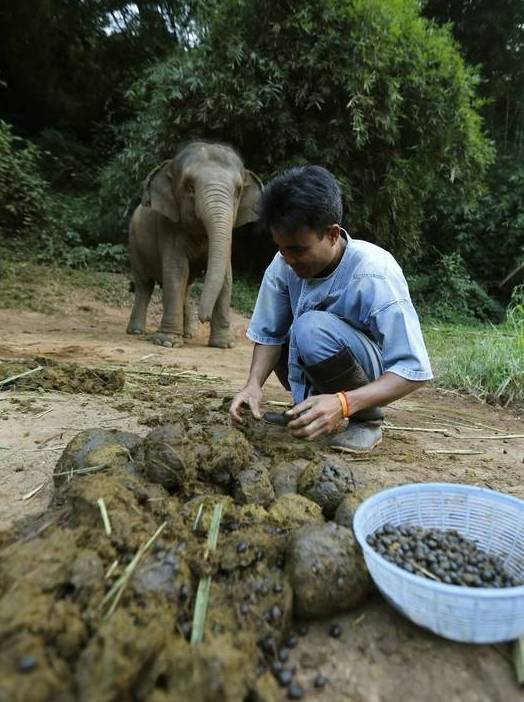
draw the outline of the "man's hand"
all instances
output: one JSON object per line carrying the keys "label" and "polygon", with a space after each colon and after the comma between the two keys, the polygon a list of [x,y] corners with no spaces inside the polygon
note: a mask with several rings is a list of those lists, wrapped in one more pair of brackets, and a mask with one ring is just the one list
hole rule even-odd
{"label": "man's hand", "polygon": [[247,384],[234,398],[230,406],[229,413],[233,421],[234,422],[242,424],[242,419],[239,413],[240,408],[244,405],[248,405],[255,419],[261,419],[260,404],[262,400],[262,389],[257,385],[251,385]]}
{"label": "man's hand", "polygon": [[339,424],[341,420],[341,404],[336,394],[323,394],[310,397],[298,404],[286,413],[288,416],[294,418],[289,422],[288,426],[293,436],[305,438],[311,440],[332,432]]}

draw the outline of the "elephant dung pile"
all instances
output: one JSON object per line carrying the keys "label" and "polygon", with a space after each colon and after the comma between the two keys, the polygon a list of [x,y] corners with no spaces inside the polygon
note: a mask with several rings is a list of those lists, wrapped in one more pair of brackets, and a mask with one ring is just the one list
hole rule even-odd
{"label": "elephant dung pile", "polygon": [[[200,701],[278,700],[282,697],[270,667],[278,645],[289,633],[293,614],[309,617],[346,609],[361,602],[369,590],[369,579],[349,528],[325,520],[359,482],[343,462],[329,460],[322,470],[322,459],[290,461],[290,478],[285,480],[283,464],[238,431],[225,426],[182,424],[157,427],[144,439],[125,432],[94,429],[82,432],[66,447],[54,471],[55,494],[50,510],[13,537],[2,553],[0,576],[0,701],[110,702],[127,699],[161,702],[182,699]],[[210,585],[203,643],[191,644],[195,600],[200,580],[209,578]],[[207,540],[214,504],[223,504],[216,551],[209,550]]]}
{"label": "elephant dung pile", "polygon": [[9,362],[0,362],[0,383],[7,385],[12,385],[16,383],[16,388],[20,390],[52,390],[71,393],[106,394],[110,396],[124,387],[125,379],[123,370],[107,370],[86,368],[73,363],[67,364],[59,364],[48,359],[36,359],[31,361]]}

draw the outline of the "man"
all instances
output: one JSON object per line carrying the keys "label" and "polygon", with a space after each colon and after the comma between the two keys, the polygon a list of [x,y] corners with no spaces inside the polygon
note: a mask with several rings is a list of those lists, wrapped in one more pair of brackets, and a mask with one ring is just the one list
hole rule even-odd
{"label": "man", "polygon": [[342,431],[330,439],[330,444],[361,452],[371,450],[382,438],[383,406],[419,388],[432,374],[417,315],[410,298],[407,284],[400,267],[388,252],[370,243],[353,239],[341,228],[342,206],[340,189],[331,173],[318,165],[290,169],[269,183],[261,199],[260,224],[264,231],[270,232],[279,250],[264,275],[247,335],[255,344],[248,381],[232,402],[229,412],[234,422],[241,422],[240,407],[247,404],[255,418],[261,418],[262,385],[274,370],[285,387],[291,390],[295,406],[284,414],[293,436],[313,439],[331,433],[340,426],[343,417],[349,418]]}

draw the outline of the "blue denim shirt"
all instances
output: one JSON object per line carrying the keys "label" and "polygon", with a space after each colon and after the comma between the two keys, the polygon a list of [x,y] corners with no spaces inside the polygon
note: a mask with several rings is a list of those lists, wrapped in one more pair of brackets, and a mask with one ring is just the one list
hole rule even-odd
{"label": "blue denim shirt", "polygon": [[290,344],[289,370],[301,366],[291,332],[293,321],[305,312],[312,310],[321,310],[330,312],[363,332],[376,343],[382,355],[384,371],[388,371],[410,380],[424,381],[433,377],[417,314],[411,300],[406,280],[400,267],[391,254],[376,245],[360,240],[353,240],[347,234],[347,244],[341,260],[336,269],[325,278],[301,279],[278,252],[265,272],[247,334],[251,341],[264,345]]}

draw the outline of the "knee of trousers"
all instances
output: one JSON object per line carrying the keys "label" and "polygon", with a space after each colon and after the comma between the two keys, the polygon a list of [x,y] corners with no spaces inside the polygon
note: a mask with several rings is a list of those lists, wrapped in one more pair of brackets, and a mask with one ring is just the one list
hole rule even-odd
{"label": "knee of trousers", "polygon": [[314,310],[303,313],[293,324],[293,332],[298,353],[303,363],[307,366],[315,364],[335,353],[339,350],[339,343],[332,329],[334,317],[330,313],[321,311]]}

